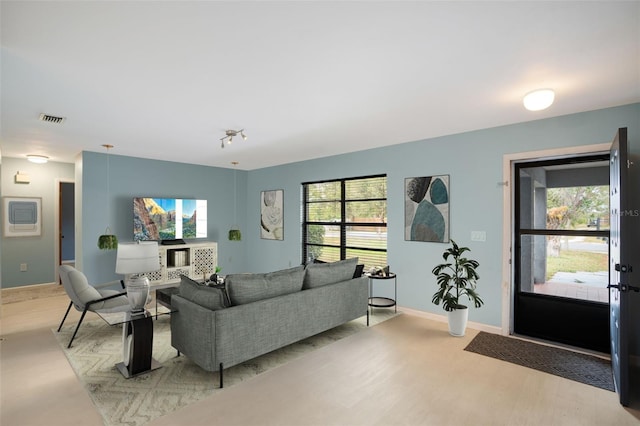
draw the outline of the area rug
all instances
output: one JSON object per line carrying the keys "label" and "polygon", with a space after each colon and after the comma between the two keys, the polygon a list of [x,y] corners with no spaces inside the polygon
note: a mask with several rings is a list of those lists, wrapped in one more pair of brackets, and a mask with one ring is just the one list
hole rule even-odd
{"label": "area rug", "polygon": [[523,366],[614,392],[614,387],[611,364],[609,360],[586,354],[579,353],[563,349],[490,333],[480,332],[468,345],[465,350]]}
{"label": "area rug", "polygon": [[[203,399],[262,373],[291,361],[307,353],[366,329],[366,317],[357,319],[325,332],[225,370],[224,375],[225,389],[219,389],[218,372],[206,372],[184,356],[179,356],[170,343],[170,316],[160,316],[154,323],[153,357],[163,365],[161,369],[126,380],[117,370],[115,365],[122,360],[122,328],[118,326],[109,327],[102,319],[83,323],[71,349],[65,348],[76,324],[66,326],[59,332],[52,330],[75,372],[108,426],[140,426],[178,409]],[[370,321],[372,326],[398,315],[391,310],[376,310]]]}

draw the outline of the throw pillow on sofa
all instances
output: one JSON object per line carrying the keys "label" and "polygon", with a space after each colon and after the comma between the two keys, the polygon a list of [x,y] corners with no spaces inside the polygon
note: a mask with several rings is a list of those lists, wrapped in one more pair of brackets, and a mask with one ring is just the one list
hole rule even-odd
{"label": "throw pillow on sofa", "polygon": [[304,266],[299,266],[269,273],[243,274],[231,274],[226,276],[225,281],[227,289],[232,305],[238,305],[250,303],[260,300],[288,294],[300,291],[302,288],[305,271]]}
{"label": "throw pillow on sofa", "polygon": [[306,265],[306,273],[304,279],[303,289],[309,289],[352,279],[355,271],[358,260],[358,258],[356,257],[340,261],[328,263],[314,263]]}
{"label": "throw pillow on sofa", "polygon": [[223,309],[229,306],[224,289],[211,287],[201,284],[183,275],[181,278],[181,282],[179,290],[179,294],[186,299],[211,310],[216,310]]}

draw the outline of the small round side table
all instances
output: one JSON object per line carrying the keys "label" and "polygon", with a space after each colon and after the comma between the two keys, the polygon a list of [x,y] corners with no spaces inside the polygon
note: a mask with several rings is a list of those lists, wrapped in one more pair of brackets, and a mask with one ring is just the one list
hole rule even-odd
{"label": "small round side table", "polygon": [[[367,275],[369,279],[369,296],[368,303],[370,307],[374,307],[387,308],[394,307],[395,312],[397,312],[397,277],[395,273],[390,273],[386,276],[378,275]],[[373,282],[376,280],[393,280],[394,284],[394,298],[382,297],[375,297],[373,294]]]}

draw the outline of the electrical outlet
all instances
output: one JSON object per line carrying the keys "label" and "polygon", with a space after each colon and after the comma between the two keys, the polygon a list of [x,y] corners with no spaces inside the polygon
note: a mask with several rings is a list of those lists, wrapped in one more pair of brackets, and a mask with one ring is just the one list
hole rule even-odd
{"label": "electrical outlet", "polygon": [[20,271],[22,272],[26,272],[28,270],[28,266],[27,263],[21,263],[20,266]]}
{"label": "electrical outlet", "polygon": [[486,241],[486,231],[471,231],[471,241],[475,241],[484,242]]}

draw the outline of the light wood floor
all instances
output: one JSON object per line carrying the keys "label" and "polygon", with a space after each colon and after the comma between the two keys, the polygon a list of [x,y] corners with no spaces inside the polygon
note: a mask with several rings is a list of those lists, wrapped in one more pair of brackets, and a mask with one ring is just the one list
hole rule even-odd
{"label": "light wood floor", "polygon": [[[469,329],[465,337],[455,338],[448,335],[446,325],[404,313],[398,317],[314,352],[151,423],[156,425],[503,425],[640,425],[640,410],[620,407],[614,393],[464,351],[463,349],[477,332]],[[1,305],[0,390],[1,395],[0,422],[1,426],[26,425],[101,425],[102,421],[55,340],[51,329],[57,326],[69,301],[65,295]],[[79,315],[74,311],[70,320],[77,321]]]}

